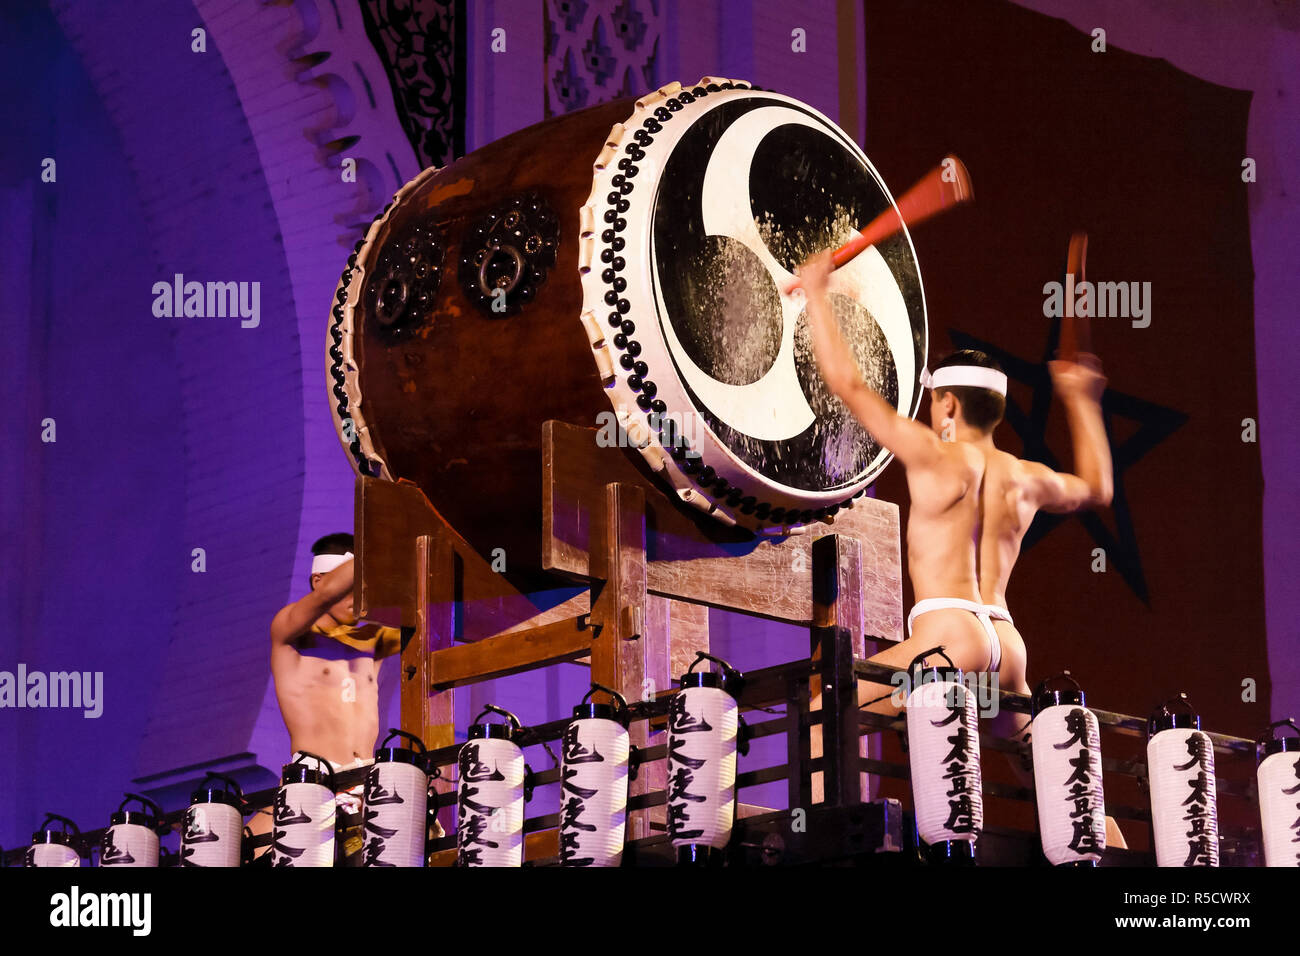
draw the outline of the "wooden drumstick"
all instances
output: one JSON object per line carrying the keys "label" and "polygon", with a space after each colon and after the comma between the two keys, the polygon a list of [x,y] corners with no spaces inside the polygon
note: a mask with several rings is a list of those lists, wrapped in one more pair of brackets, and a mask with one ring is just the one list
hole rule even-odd
{"label": "wooden drumstick", "polygon": [[1066,277],[1064,285],[1066,300],[1061,322],[1057,354],[1061,360],[1075,362],[1080,352],[1091,352],[1089,317],[1074,315],[1074,290],[1086,279],[1087,233],[1080,231],[1073,234],[1070,240],[1067,258]]}
{"label": "wooden drumstick", "polygon": [[[936,214],[973,198],[973,185],[968,171],[960,159],[950,154],[937,166],[924,176],[878,217],[861,229],[847,242],[832,253],[833,268],[840,268],[872,245],[878,244],[893,236],[906,224],[909,228]],[[796,275],[786,284],[785,293],[790,294],[801,285]]]}

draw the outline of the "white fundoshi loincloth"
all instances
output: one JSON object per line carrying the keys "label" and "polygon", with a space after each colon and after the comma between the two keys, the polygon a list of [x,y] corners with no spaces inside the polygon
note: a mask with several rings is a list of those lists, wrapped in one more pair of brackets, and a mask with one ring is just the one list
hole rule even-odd
{"label": "white fundoshi loincloth", "polygon": [[988,670],[992,672],[999,670],[1001,655],[1000,642],[992,620],[1000,620],[1013,623],[1011,616],[1007,610],[996,605],[987,605],[967,600],[955,598],[927,598],[916,603],[909,614],[907,624],[909,637],[911,634],[915,618],[927,612],[943,609],[956,609],[968,611],[979,619],[989,637],[991,660]]}

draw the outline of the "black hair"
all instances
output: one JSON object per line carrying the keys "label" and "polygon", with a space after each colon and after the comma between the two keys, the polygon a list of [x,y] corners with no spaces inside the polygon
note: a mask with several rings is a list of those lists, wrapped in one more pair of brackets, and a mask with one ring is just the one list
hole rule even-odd
{"label": "black hair", "polygon": [[[335,533],[319,538],[311,547],[312,556],[323,555],[343,555],[354,551],[354,536],[350,533]],[[309,587],[313,576],[309,574]]]}
{"label": "black hair", "polygon": [[[943,386],[933,389],[934,393],[951,392],[960,404],[963,419],[971,426],[984,432],[989,432],[1003,419],[1006,406],[1006,398],[994,390],[969,386]],[[976,366],[1002,372],[1002,368],[995,360],[982,351],[970,349],[960,349],[946,356],[935,365],[932,371],[951,366]]]}

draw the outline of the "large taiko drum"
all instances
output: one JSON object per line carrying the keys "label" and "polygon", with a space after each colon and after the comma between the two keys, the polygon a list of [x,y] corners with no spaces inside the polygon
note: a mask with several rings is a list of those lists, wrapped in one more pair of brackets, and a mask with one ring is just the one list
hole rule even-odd
{"label": "large taiko drum", "polygon": [[[329,324],[328,375],[336,426],[357,473],[416,482],[450,523],[481,551],[514,546],[513,566],[536,567],[541,520],[542,423],[555,418],[620,438],[669,493],[727,524],[774,531],[829,518],[863,492],[890,457],[827,391],[813,361],[801,294],[783,296],[781,286],[805,257],[842,241],[894,203],[884,183],[856,143],[822,114],[790,97],[706,77],[692,88],[672,84],[642,98],[609,103],[534,125],[410,181],[372,225],[342,274]],[[868,382],[906,415],[917,412],[927,333],[923,290],[911,240],[905,230],[858,257],[832,277],[831,306]]]}

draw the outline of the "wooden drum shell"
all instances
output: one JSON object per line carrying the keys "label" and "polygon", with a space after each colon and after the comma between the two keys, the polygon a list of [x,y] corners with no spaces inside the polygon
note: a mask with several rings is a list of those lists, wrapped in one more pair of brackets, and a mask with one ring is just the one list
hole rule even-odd
{"label": "wooden drum shell", "polygon": [[[508,570],[527,572],[541,567],[542,425],[548,418],[596,428],[598,414],[610,408],[579,318],[582,302],[578,257],[579,215],[592,189],[592,167],[613,127],[632,113],[634,99],[604,104],[528,127],[413,181],[373,225],[344,285],[351,328],[343,350],[349,374],[346,390],[353,432],[367,440],[372,473],[418,484],[443,517],[486,557],[503,548]],[[492,314],[468,298],[456,269],[474,227],[507,198],[532,193],[543,198],[560,222],[555,262],[531,301],[515,314]],[[446,245],[433,312],[398,340],[359,307],[366,279],[386,242],[420,219],[435,226]],[[335,403],[335,419],[347,446],[349,435]]]}
{"label": "wooden drum shell", "polygon": [[[838,244],[844,231],[895,204],[861,148],[824,116],[792,98],[707,76],[691,91],[674,83],[638,99],[619,100],[546,121],[492,143],[444,168],[427,170],[400,190],[350,258],[336,293],[326,346],[335,425],[358,473],[417,484],[446,521],[519,584],[541,584],[544,492],[543,423],[552,419],[612,436],[615,415],[632,444],[623,451],[639,475],[719,532],[737,525],[776,534],[832,518],[862,494],[890,457],[826,392],[806,349],[799,370],[799,304],[775,293],[808,250]],[[841,271],[840,322],[869,381],[908,416],[917,410],[926,345],[924,299],[910,239],[903,230]],[[728,359],[756,355],[755,368]],[[756,229],[767,223],[773,247]]]}

